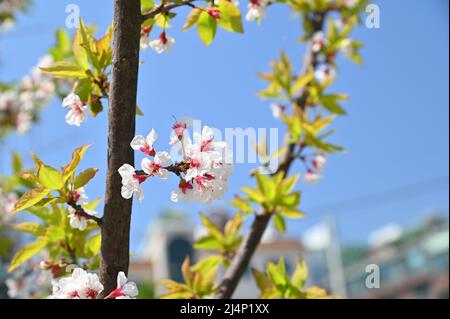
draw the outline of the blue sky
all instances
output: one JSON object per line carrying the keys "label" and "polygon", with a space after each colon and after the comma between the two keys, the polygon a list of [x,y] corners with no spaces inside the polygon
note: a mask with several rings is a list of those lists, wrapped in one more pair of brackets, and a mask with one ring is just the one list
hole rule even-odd
{"label": "blue sky", "polygon": [[[346,61],[340,61],[339,78],[332,90],[350,94],[351,102],[346,105],[349,115],[336,121],[337,132],[333,141],[348,148],[349,153],[335,155],[328,162],[323,181],[315,186],[299,185],[304,192],[302,207],[307,214],[305,219],[289,221],[289,235],[299,237],[304,230],[319,221],[326,214],[336,214],[341,238],[345,243],[366,243],[369,232],[391,222],[407,225],[417,224],[431,209],[448,216],[449,108],[448,77],[448,1],[444,0],[380,0],[381,28],[370,30],[362,26],[354,33],[354,37],[365,42],[363,53],[366,65],[358,67]],[[160,134],[159,147],[166,147],[173,115],[180,117],[187,115],[201,119],[204,124],[223,129],[241,127],[270,128],[280,125],[272,117],[267,103],[260,100],[255,94],[265,86],[256,76],[256,72],[268,70],[269,64],[284,49],[299,68],[305,48],[297,40],[301,34],[299,21],[292,17],[284,6],[273,6],[261,25],[245,23],[245,36],[220,31],[211,47],[203,47],[194,29],[184,33],[179,28],[186,10],[179,10],[181,16],[169,32],[177,41],[172,54],[158,55],[149,51],[142,53],[138,101],[146,116],[137,120],[137,133],[146,134],[154,127]],[[112,1],[61,0],[52,2],[36,1],[28,14],[20,16],[17,27],[0,38],[0,79],[5,80],[21,79],[53,43],[53,30],[65,25],[65,6],[70,3],[79,4],[83,18],[89,23],[97,23],[99,34],[103,33],[112,18]],[[93,144],[82,163],[83,167],[99,167],[101,171],[87,189],[91,198],[103,196],[106,158],[106,113],[92,119],[80,129],[67,126],[64,121],[65,110],[55,100],[42,114],[42,122],[26,136],[12,136],[4,146],[2,173],[8,170],[6,154],[13,149],[28,154],[33,149],[49,164],[59,166],[69,161],[72,148],[89,143]],[[185,209],[195,221],[198,211],[210,209],[198,205],[174,204],[168,199],[176,184],[175,178],[167,182],[151,181],[145,184],[146,200],[134,205],[132,237],[132,250],[136,251],[149,223],[165,208]],[[255,166],[241,163],[235,167],[227,199],[231,198],[242,185],[253,185],[247,173]],[[373,193],[380,195],[365,201],[365,196]],[[224,200],[213,205],[218,208],[226,205]],[[336,205],[343,200],[347,205]]]}

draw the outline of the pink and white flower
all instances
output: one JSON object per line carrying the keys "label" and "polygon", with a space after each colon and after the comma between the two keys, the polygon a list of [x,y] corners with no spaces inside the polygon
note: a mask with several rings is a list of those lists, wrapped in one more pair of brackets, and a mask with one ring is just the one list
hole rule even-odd
{"label": "pink and white flower", "polygon": [[140,201],[142,201],[144,197],[144,194],[141,187],[141,183],[145,181],[146,177],[143,177],[136,174],[134,167],[128,164],[125,164],[120,167],[118,171],[122,178],[122,186],[121,193],[122,197],[126,199],[130,199],[135,192]]}
{"label": "pink and white flower", "polygon": [[162,32],[157,39],[150,41],[148,45],[156,52],[160,54],[166,51],[170,52],[171,51],[171,47],[175,44],[175,39],[171,37],[167,36],[165,32]]}
{"label": "pink and white flower", "polygon": [[128,280],[124,272],[119,272],[117,278],[117,285],[116,289],[111,292],[108,297],[105,298],[109,299],[135,299],[138,295],[139,294],[137,286],[134,282]]}
{"label": "pink and white flower", "polygon": [[79,126],[87,120],[87,106],[81,101],[79,96],[74,93],[70,93],[62,102],[63,107],[70,109],[65,118],[67,124],[74,126]]}
{"label": "pink and white flower", "polygon": [[132,141],[130,144],[133,150],[144,152],[143,153],[151,156],[155,156],[155,151],[153,147],[154,144],[158,137],[157,133],[153,128],[146,138],[145,138],[141,135],[136,136]]}
{"label": "pink and white flower", "polygon": [[270,109],[271,107],[273,117],[277,119],[281,118],[284,113],[286,109],[286,107],[279,104],[274,103],[270,105]]}
{"label": "pink and white flower", "polygon": [[248,21],[254,21],[262,19],[265,15],[265,11],[269,1],[267,0],[250,0],[250,2],[248,5],[246,17],[247,22]]}
{"label": "pink and white flower", "polygon": [[171,164],[171,160],[170,155],[166,152],[157,152],[152,162],[149,158],[144,158],[141,163],[141,166],[144,172],[150,176],[157,176],[163,179],[167,179],[169,176],[169,172],[164,168]]}
{"label": "pink and white flower", "polygon": [[313,171],[312,170],[308,170],[304,178],[305,181],[309,183],[317,183],[319,180],[320,179],[320,175]]}
{"label": "pink and white flower", "polygon": [[96,274],[86,272],[86,271],[80,268],[76,268],[70,276],[62,278],[58,280],[53,280],[52,283],[52,294],[47,298],[52,299],[97,299],[97,298],[104,288]]}
{"label": "pink and white flower", "polygon": [[325,83],[334,80],[336,77],[336,71],[334,67],[330,65],[326,64],[324,65],[320,65],[316,71],[315,72],[315,76],[316,80],[320,83]]}
{"label": "pink and white flower", "polygon": [[320,52],[325,45],[326,45],[326,41],[324,33],[321,31],[315,32],[312,38],[312,51],[316,53]]}
{"label": "pink and white flower", "polygon": [[[87,230],[86,229],[89,223],[96,223],[91,219],[90,219],[86,216],[79,215],[72,207],[68,207],[69,215],[68,214],[70,226],[74,229],[77,229],[81,231]],[[98,214],[94,211],[84,209],[85,213],[92,216],[96,216]]]}

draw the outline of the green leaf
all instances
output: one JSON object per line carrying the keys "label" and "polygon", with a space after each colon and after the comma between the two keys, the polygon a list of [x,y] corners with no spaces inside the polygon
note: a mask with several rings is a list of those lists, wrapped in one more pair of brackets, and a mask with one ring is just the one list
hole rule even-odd
{"label": "green leaf", "polygon": [[304,217],[304,213],[301,211],[293,209],[286,208],[282,208],[278,213],[287,218],[294,218],[292,219],[300,218]]}
{"label": "green leaf", "polygon": [[144,116],[144,114],[140,107],[138,106],[136,106],[136,115],[140,116]]}
{"label": "green leaf", "polygon": [[99,254],[101,246],[101,235],[100,233],[98,234],[93,236],[87,239],[85,245],[85,249],[89,256],[95,256]]}
{"label": "green leaf", "polygon": [[39,252],[46,247],[48,243],[48,239],[44,237],[39,237],[36,241],[26,245],[20,250],[16,253],[12,260],[8,269],[8,272],[11,272],[30,259]]}
{"label": "green leaf", "polygon": [[73,174],[80,162],[83,157],[85,152],[91,145],[86,145],[75,149],[75,150],[72,154],[72,161],[68,164],[63,167],[63,177],[64,181],[67,181],[69,177]]}
{"label": "green leaf", "polygon": [[307,85],[314,79],[314,72],[309,72],[301,76],[296,79],[293,85],[292,90],[294,94],[301,90]]}
{"label": "green leaf", "polygon": [[93,99],[89,104],[89,109],[92,116],[94,117],[96,116],[103,111],[103,105],[100,99],[96,98],[98,99]]}
{"label": "green leaf", "polygon": [[213,236],[203,236],[205,237],[201,237],[194,245],[194,248],[197,249],[204,249],[219,250],[223,247],[222,246],[221,242],[217,240],[218,239]]}
{"label": "green leaf", "polygon": [[84,186],[92,179],[93,179],[99,170],[98,168],[90,168],[88,169],[87,169],[76,176],[74,184],[74,189],[77,189]]}
{"label": "green leaf", "polygon": [[252,268],[252,272],[255,279],[256,283],[258,287],[263,293],[268,291],[273,290],[274,287],[271,281],[265,273],[258,270],[254,268]]}
{"label": "green leaf", "polygon": [[101,70],[97,50],[96,42],[92,35],[86,27],[84,21],[80,17],[80,26],[79,31],[80,29],[81,38],[78,40],[81,40],[81,45],[86,51],[88,57],[90,61],[96,70],[100,72]]}
{"label": "green leaf", "polygon": [[281,270],[279,266],[272,263],[268,263],[268,271],[269,277],[278,289],[282,289],[286,286],[287,282],[286,274]]}
{"label": "green leaf", "polygon": [[210,271],[212,269],[218,266],[222,263],[223,259],[221,256],[217,255],[212,255],[210,256],[205,258],[201,260],[193,266],[192,265],[191,270],[195,272],[206,273]]}
{"label": "green leaf", "polygon": [[64,182],[61,173],[53,167],[45,165],[42,165],[39,169],[37,174],[39,182],[42,186],[48,189],[53,190],[59,190],[63,188],[64,186]]}
{"label": "green leaf", "polygon": [[286,224],[285,220],[282,215],[276,214],[274,216],[274,224],[277,230],[283,233],[286,231]]}
{"label": "green leaf", "polygon": [[25,223],[11,225],[12,228],[16,230],[21,232],[28,233],[34,236],[41,236],[45,235],[46,231],[46,229],[44,226],[37,222],[23,222]]}
{"label": "green leaf", "polygon": [[308,272],[307,266],[304,260],[301,260],[297,266],[292,276],[291,280],[293,285],[300,290],[303,289],[306,283]]}
{"label": "green leaf", "polygon": [[221,231],[220,230],[217,226],[217,225],[212,222],[207,216],[201,213],[200,216],[203,226],[207,229],[208,233],[215,238],[220,242],[223,240],[223,236]]}
{"label": "green leaf", "polygon": [[300,176],[300,174],[296,174],[296,175],[286,178],[279,184],[279,190],[280,194],[284,194],[282,195],[288,194],[293,190]]}
{"label": "green leaf", "polygon": [[217,29],[217,22],[206,12],[202,11],[198,20],[197,25],[197,30],[200,38],[206,46],[209,46],[212,42],[215,37]]}
{"label": "green leaf", "polygon": [[87,77],[86,72],[79,65],[72,62],[64,61],[59,61],[52,64],[50,67],[40,68],[43,72],[48,73],[55,77],[60,78],[77,78],[81,79]]}
{"label": "green leaf", "polygon": [[252,213],[253,211],[253,207],[244,199],[238,196],[236,196],[229,204],[235,207],[244,212],[248,213]]}
{"label": "green leaf", "polygon": [[277,188],[277,186],[272,178],[267,175],[266,175],[259,173],[256,176],[258,187],[261,192],[266,198],[267,201],[271,203],[275,200]]}
{"label": "green leaf", "polygon": [[254,189],[246,187],[242,187],[241,190],[247,194],[250,201],[260,204],[264,203],[266,200],[265,196],[263,195],[261,191]]}
{"label": "green leaf", "polygon": [[13,152],[12,161],[12,165],[13,173],[16,174],[22,171],[23,166],[21,156],[17,152]]}
{"label": "green leaf", "polygon": [[203,11],[198,8],[194,8],[189,14],[186,19],[186,22],[182,29],[184,31],[188,30],[191,27],[197,23],[199,19],[202,12]]}
{"label": "green leaf", "polygon": [[24,210],[25,210],[33,206],[49,194],[51,190],[41,187],[34,189],[24,194],[17,202],[14,209],[14,212],[18,212]]}
{"label": "green leaf", "polygon": [[337,102],[340,100],[347,100],[347,97],[344,95],[338,95],[330,94],[328,95],[324,95],[320,97],[319,102],[324,107],[329,111],[335,114],[340,115],[345,115],[346,113],[345,109]]}
{"label": "green leaf", "polygon": [[242,17],[239,9],[232,2],[225,0],[221,0],[218,5],[218,9],[220,10],[220,17],[217,22],[220,27],[228,31],[234,32],[243,33]]}
{"label": "green leaf", "polygon": [[296,208],[300,203],[301,192],[296,192],[291,194],[290,194],[281,198],[277,201],[277,205],[290,208]]}

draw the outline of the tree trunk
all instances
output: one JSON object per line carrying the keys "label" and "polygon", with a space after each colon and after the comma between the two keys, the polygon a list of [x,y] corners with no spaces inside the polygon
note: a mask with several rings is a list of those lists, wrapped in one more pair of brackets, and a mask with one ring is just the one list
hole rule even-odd
{"label": "tree trunk", "polygon": [[114,0],[114,23],[112,78],[110,93],[108,121],[109,125],[108,140],[108,167],[106,185],[105,203],[102,228],[101,263],[101,280],[105,288],[104,295],[116,288],[116,279],[119,271],[128,272],[129,260],[129,241],[132,201],[123,199],[121,195],[121,178],[117,171],[125,162],[134,166],[134,154],[130,146],[130,142],[135,134],[135,122],[139,59],[139,44],[141,19],[140,0]]}

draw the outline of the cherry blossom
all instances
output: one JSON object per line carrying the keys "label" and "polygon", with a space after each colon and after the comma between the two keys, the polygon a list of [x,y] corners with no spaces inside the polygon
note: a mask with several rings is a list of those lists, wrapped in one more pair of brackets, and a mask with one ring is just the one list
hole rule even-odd
{"label": "cherry blossom", "polygon": [[54,80],[48,75],[43,73],[39,67],[48,67],[53,61],[52,56],[46,55],[38,63],[38,67],[34,67],[28,75],[24,77],[16,89],[7,90],[0,93],[0,135],[5,134],[7,128],[11,128],[20,134],[26,133],[30,129],[36,113],[38,109],[49,102],[54,95],[55,89]]}
{"label": "cherry blossom", "polygon": [[315,32],[312,38],[312,51],[316,53],[320,52],[325,45],[326,45],[326,41],[324,33],[321,31]]}
{"label": "cherry blossom", "polygon": [[152,26],[147,26],[141,29],[140,46],[142,50],[143,50],[147,49],[150,44],[149,36],[152,28],[150,27]]}
{"label": "cherry blossom", "polygon": [[207,11],[210,16],[215,20],[219,20],[221,15],[221,13],[219,9],[211,8],[212,9],[208,9],[208,11]]}
{"label": "cherry blossom", "polygon": [[326,64],[322,65],[320,65],[315,72],[315,76],[316,80],[320,83],[324,83],[333,80],[336,76],[336,71],[334,67],[330,65]]}
{"label": "cherry blossom", "polygon": [[148,45],[156,52],[159,54],[163,53],[165,51],[171,52],[171,46],[175,44],[175,39],[166,35],[167,34],[163,31],[159,36],[158,38],[151,41],[150,41]]}
{"label": "cherry blossom", "polygon": [[267,6],[269,1],[267,0],[250,0],[247,11],[246,18],[247,21],[252,21],[259,20],[265,16],[265,10]]}
{"label": "cherry blossom", "polygon": [[206,203],[222,198],[227,190],[228,179],[232,171],[232,162],[226,142],[214,141],[214,132],[210,127],[204,126],[201,132],[194,132],[192,141],[186,130],[192,126],[192,121],[189,117],[175,122],[172,129],[171,145],[181,143],[181,161],[173,163],[168,152],[156,152],[153,145],[156,138],[156,133],[153,129],[146,139],[139,135],[134,138],[131,144],[132,148],[150,156],[154,155],[153,159],[145,157],[141,162],[142,171],[137,173],[132,166],[125,164],[119,171],[122,177],[122,196],[127,199],[132,197],[133,192],[138,192],[140,197],[143,197],[142,190],[140,184],[144,182],[151,177],[158,177],[162,179],[167,179],[172,171],[179,179],[178,188],[171,193],[171,200],[175,202],[182,200]]}
{"label": "cherry blossom", "polygon": [[144,172],[151,176],[157,176],[163,179],[167,179],[169,176],[169,172],[164,168],[171,164],[171,160],[170,155],[166,152],[159,152],[155,154],[154,161],[152,161],[148,158],[144,158],[141,163],[142,168]]}
{"label": "cherry blossom", "polygon": [[0,225],[4,222],[8,221],[10,218],[10,214],[13,212],[16,201],[17,202],[18,198],[17,194],[12,192],[6,193],[5,194],[2,188],[0,188]]}
{"label": "cherry blossom", "polygon": [[116,289],[111,292],[106,298],[107,299],[135,299],[135,297],[139,294],[138,289],[135,283],[128,280],[124,272],[119,272],[117,278],[117,285]]}
{"label": "cherry blossom", "polygon": [[322,154],[320,153],[316,155],[312,162],[314,167],[317,171],[322,171],[327,161],[327,158]]}
{"label": "cherry blossom", "polygon": [[133,150],[144,152],[143,153],[151,156],[155,156],[155,152],[153,148],[153,144],[154,144],[158,137],[157,133],[153,128],[146,138],[145,138],[141,135],[136,136],[132,141],[130,144]]}
{"label": "cherry blossom", "polygon": [[309,183],[314,183],[318,182],[320,178],[319,174],[318,174],[311,170],[308,170],[304,178],[305,181]]}
{"label": "cherry blossom", "polygon": [[125,164],[120,167],[118,171],[122,179],[122,186],[121,193],[122,197],[126,199],[130,199],[135,192],[139,200],[142,201],[144,197],[144,194],[140,185],[141,183],[145,181],[146,177],[142,177],[137,174],[133,166]]}
{"label": "cherry blossom", "polygon": [[279,104],[274,103],[270,105],[270,109],[271,107],[273,117],[278,119],[281,118],[284,113],[284,112],[286,109],[286,107]]}
{"label": "cherry blossom", "polygon": [[70,109],[65,118],[67,124],[74,126],[80,126],[83,122],[87,120],[87,106],[81,101],[79,96],[74,93],[70,93],[62,102],[63,107]]}
{"label": "cherry blossom", "polygon": [[80,268],[76,268],[70,276],[55,280],[52,281],[52,294],[47,298],[52,299],[96,299],[103,290],[104,288],[96,274],[86,272],[86,271]]}
{"label": "cherry blossom", "polygon": [[[69,222],[71,227],[78,230],[83,231],[86,229],[89,223],[95,223],[91,218],[90,220],[87,216],[83,216],[77,213],[72,207],[68,207],[69,213]],[[84,209],[85,213],[92,216],[96,216],[98,214],[94,211]]]}

